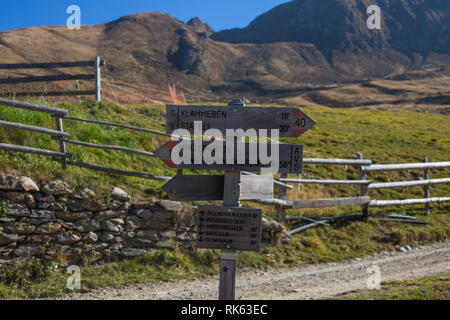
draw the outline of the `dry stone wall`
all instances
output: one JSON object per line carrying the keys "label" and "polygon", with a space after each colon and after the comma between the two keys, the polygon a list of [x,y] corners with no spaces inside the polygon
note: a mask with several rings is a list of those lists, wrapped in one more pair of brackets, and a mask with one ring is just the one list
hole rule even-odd
{"label": "dry stone wall", "polygon": [[[133,202],[130,195],[118,188],[114,188],[108,197],[100,198],[91,190],[87,189],[76,192],[64,181],[53,181],[39,185],[30,178],[0,174],[0,260],[29,257],[41,257],[45,259],[54,259],[71,264],[80,263],[84,258],[90,261],[109,260],[144,255],[150,250],[179,246],[192,247],[196,241],[194,212],[186,210],[182,204],[173,201],[161,200],[154,202]],[[279,224],[263,220],[263,240],[269,241],[279,237],[284,232]]]}

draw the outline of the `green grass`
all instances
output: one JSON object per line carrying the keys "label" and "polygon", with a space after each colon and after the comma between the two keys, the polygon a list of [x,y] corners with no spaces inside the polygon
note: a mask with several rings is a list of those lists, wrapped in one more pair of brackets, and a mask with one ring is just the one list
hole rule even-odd
{"label": "green grass", "polygon": [[[449,116],[404,112],[370,111],[343,109],[315,109],[301,108],[319,123],[316,127],[298,139],[283,139],[284,142],[305,144],[305,157],[344,158],[355,158],[357,151],[377,163],[421,162],[425,156],[431,161],[448,161],[450,154],[450,137]],[[433,204],[431,215],[423,216],[423,206],[390,210],[396,213],[408,213],[428,222],[425,226],[372,221],[368,223],[356,222],[336,224],[330,227],[319,227],[294,236],[293,241],[287,244],[273,244],[262,249],[259,253],[243,252],[239,255],[239,269],[290,267],[308,263],[333,262],[360,257],[384,250],[394,250],[397,245],[418,245],[448,239],[450,230],[449,208],[447,204]],[[155,251],[144,257],[97,266],[86,265],[82,267],[82,284],[85,289],[142,282],[169,281],[185,278],[189,279],[218,273],[219,252],[209,250],[175,250]],[[88,187],[100,194],[108,192],[113,186],[118,186],[129,192],[136,199],[167,198],[160,188],[163,183],[141,179],[113,175],[72,167],[63,172],[59,164],[40,156],[0,152],[0,172],[12,172],[26,175],[40,181],[61,178],[77,187]],[[102,103],[87,102],[81,105],[62,104],[57,107],[68,109],[70,116],[123,123],[164,131],[164,105],[127,107],[153,117],[155,122],[115,105]],[[64,129],[72,134],[72,139],[94,143],[111,144],[152,151],[165,143],[168,138],[121,129],[64,120]],[[175,175],[162,162],[154,158],[68,145],[68,152],[74,155],[74,160],[126,170],[143,171],[160,175]],[[68,292],[65,286],[67,276],[62,270],[53,270],[23,282],[16,273],[0,280],[0,298],[31,298],[54,297]],[[288,192],[288,199],[311,199],[315,198],[359,195],[360,189],[356,187],[308,185]],[[58,150],[58,145],[47,136],[2,128],[0,132],[0,142]],[[303,178],[358,179],[356,168],[349,167],[308,165],[304,169]],[[54,128],[54,119],[46,115],[0,106],[0,119]],[[423,190],[419,188],[370,191],[371,197],[378,199],[398,199],[423,197]],[[331,215],[360,213],[360,208],[330,208],[309,210],[288,210],[287,215]],[[415,178],[412,172],[371,173],[369,178],[379,182],[390,181],[411,180]],[[430,188],[432,196],[449,196],[449,185],[437,185]],[[244,205],[263,208],[265,216],[270,219],[276,216],[274,207],[245,202]],[[450,170],[431,170],[431,178],[449,177]],[[387,209],[371,209],[371,213],[387,213]],[[288,227],[296,227],[300,222],[291,222]],[[200,174],[215,173],[204,171],[193,171]]]}
{"label": "green grass", "polygon": [[337,297],[338,299],[347,300],[449,300],[450,296],[450,273],[439,275],[419,279],[404,281],[398,281],[382,282],[380,290],[362,290],[345,294]]}
{"label": "green grass", "polygon": [[[137,196],[151,195],[161,196],[159,189],[162,183],[130,177],[111,175],[75,167],[69,167],[64,173],[59,163],[50,161],[45,157],[28,154],[10,153],[0,152],[0,171],[24,174],[36,179],[44,181],[57,178],[61,178],[76,186],[86,186],[100,193],[105,193],[115,186],[121,186],[131,191],[135,190]],[[114,127],[110,127],[73,121],[64,121],[64,129],[71,134],[71,139],[101,144],[118,145],[133,148],[152,151],[167,140],[160,136],[147,134]],[[101,166],[133,171],[149,172],[159,175],[170,175],[170,170],[157,159],[128,153],[82,147],[70,145],[67,151],[73,155],[73,161],[80,161]],[[59,108],[68,109],[70,116],[122,123],[164,131],[164,127],[161,125],[162,107],[156,107],[143,111],[146,115],[155,117],[153,121],[115,105],[92,102],[87,102],[81,105],[59,104]],[[59,145],[48,136],[11,129],[0,129],[0,142],[31,146],[44,149],[59,150]],[[54,119],[45,114],[6,107],[0,107],[0,119],[55,129]],[[134,107],[138,112],[140,107]]]}

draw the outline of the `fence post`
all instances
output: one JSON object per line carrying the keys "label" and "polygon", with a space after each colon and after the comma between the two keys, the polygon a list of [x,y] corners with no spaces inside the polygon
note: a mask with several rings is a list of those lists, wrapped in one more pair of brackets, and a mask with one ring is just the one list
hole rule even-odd
{"label": "fence post", "polygon": [[[363,221],[368,222],[369,220],[369,209],[368,204],[366,204],[362,206],[362,219]],[[360,180],[365,180],[365,173],[363,169],[362,170],[362,165],[358,165],[358,169],[359,175]],[[367,196],[367,185],[361,185],[361,196]],[[357,153],[357,155],[358,159],[362,160],[363,159],[363,155],[361,153]]]}
{"label": "fence post", "polygon": [[[285,223],[286,221],[286,214],[285,210],[287,210],[282,206],[280,205],[277,210],[277,221],[280,223]],[[279,188],[279,199],[282,200],[286,200],[286,195],[287,191],[285,187],[280,185]],[[286,179],[288,174],[284,173],[280,175],[282,179]]]}
{"label": "fence post", "polygon": [[[79,93],[80,93],[81,89],[80,88],[79,82],[80,81],[76,80],[76,88]],[[81,95],[76,96],[78,97],[80,105],[82,102]]]}
{"label": "fence post", "polygon": [[[57,130],[61,132],[64,132],[62,119],[59,117],[57,117],[55,118]],[[60,152],[65,154],[66,153],[66,149],[65,142],[60,140],[59,142],[60,148]],[[65,170],[66,168],[66,158],[63,157],[62,160],[61,165],[62,163],[62,169]]]}
{"label": "fence post", "polygon": [[101,61],[99,56],[98,55],[95,59],[95,68],[96,82],[95,89],[96,101],[100,102],[102,99],[101,77],[101,71],[100,69]]}
{"label": "fence post", "polygon": [[[426,199],[430,198],[430,190],[428,185],[427,185],[425,186],[424,187],[424,196]],[[431,204],[427,203],[425,205],[425,214],[428,215],[430,214],[430,205]],[[429,169],[424,169],[424,179],[427,180],[430,178],[429,175]],[[428,159],[426,156],[423,161],[424,163],[428,163]]]}

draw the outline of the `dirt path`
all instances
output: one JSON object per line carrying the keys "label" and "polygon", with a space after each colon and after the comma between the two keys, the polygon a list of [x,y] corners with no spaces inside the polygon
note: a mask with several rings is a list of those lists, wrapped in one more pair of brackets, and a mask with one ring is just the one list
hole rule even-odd
{"label": "dirt path", "polygon": [[[300,299],[325,299],[343,293],[359,289],[366,289],[368,276],[367,268],[376,265],[381,269],[381,281],[394,280],[406,280],[450,272],[450,242],[446,242],[415,248],[407,252],[385,252],[370,257],[337,263],[304,266],[291,269],[280,269],[268,271],[254,271],[239,273],[236,285],[236,297],[241,300]],[[177,300],[200,300],[217,299],[218,293],[218,276],[196,281],[182,281],[169,283],[131,286],[118,289],[108,289],[98,290],[83,294],[77,294],[67,299],[100,299]]]}

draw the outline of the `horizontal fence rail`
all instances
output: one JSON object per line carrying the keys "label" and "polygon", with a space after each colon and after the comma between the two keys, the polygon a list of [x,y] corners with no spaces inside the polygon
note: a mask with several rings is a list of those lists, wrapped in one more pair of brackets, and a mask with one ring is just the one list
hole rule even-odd
{"label": "horizontal fence rail", "polygon": [[172,137],[172,135],[156,130],[149,129],[143,128],[127,125],[116,123],[101,121],[95,120],[91,120],[74,117],[66,116],[65,116],[61,118],[68,120],[78,121],[88,123],[98,124],[101,125],[118,127],[131,130],[150,133],[168,137]]}
{"label": "horizontal fence rail", "polygon": [[353,198],[339,198],[325,199],[303,200],[282,200],[278,199],[260,200],[254,200],[261,203],[281,206],[286,208],[297,209],[318,208],[335,207],[358,206],[370,203],[370,197],[355,197]]}
{"label": "horizontal fence rail", "polygon": [[369,206],[374,207],[400,206],[407,205],[425,204],[430,203],[435,203],[446,202],[450,201],[450,197],[445,197],[443,198],[436,198],[420,199],[416,199],[394,200],[374,200],[370,201]]}
{"label": "horizontal fence rail", "polygon": [[[30,69],[43,68],[47,69],[54,68],[62,68],[85,67],[95,67],[95,61],[92,60],[90,61],[65,62],[47,63],[32,63],[10,64],[0,64],[0,69]],[[105,61],[101,60],[100,65],[105,65]]]}
{"label": "horizontal fence rail", "polygon": [[67,115],[68,111],[63,109],[54,108],[45,106],[37,105],[23,102],[10,100],[6,99],[0,98],[0,105],[23,109],[31,111],[46,113],[56,116],[63,116]]}
{"label": "horizontal fence rail", "polygon": [[415,163],[403,164],[371,165],[366,167],[362,167],[362,171],[387,171],[410,170],[418,170],[429,169],[446,168],[450,168],[450,162],[429,162],[425,163]]}
{"label": "horizontal fence rail", "polygon": [[[147,179],[151,180],[166,181],[172,179],[172,177],[154,175],[146,173],[140,172],[128,171],[117,169],[98,166],[81,162],[69,161],[65,161],[66,164],[69,165],[80,167],[97,171],[101,171],[109,173],[121,175],[130,176]],[[52,160],[59,162],[64,162],[60,159],[55,158]]]}
{"label": "horizontal fence rail", "polygon": [[70,134],[68,133],[57,131],[50,129],[43,128],[34,126],[24,125],[24,124],[5,121],[0,120],[0,127],[4,127],[6,128],[22,130],[35,132],[39,133],[46,134],[58,137],[70,137]]}
{"label": "horizontal fence rail", "polygon": [[100,57],[96,57],[95,60],[87,61],[66,62],[44,63],[31,63],[9,64],[0,64],[0,69],[6,70],[25,69],[45,69],[66,68],[89,67],[93,67],[93,73],[85,74],[65,74],[41,76],[15,77],[4,78],[0,79],[0,84],[16,84],[25,83],[48,82],[61,81],[84,80],[95,80],[95,90],[61,91],[52,91],[48,92],[45,90],[42,92],[5,92],[4,94],[18,97],[35,96],[74,96],[95,95],[96,101],[101,101],[102,92],[101,83],[101,72],[100,67],[105,65],[105,61],[101,60]]}
{"label": "horizontal fence rail", "polygon": [[420,186],[426,186],[430,185],[439,184],[450,183],[450,178],[445,178],[441,179],[433,179],[427,180],[409,181],[395,182],[379,183],[372,183],[368,185],[368,189],[378,189],[399,188],[409,187]]}
{"label": "horizontal fence rail", "polygon": [[353,185],[367,185],[371,183],[371,181],[369,180],[327,180],[309,179],[311,180],[303,179],[280,179],[281,182],[295,183],[304,184],[332,184]]}
{"label": "horizontal fence rail", "polygon": [[36,76],[28,77],[12,78],[0,79],[0,84],[10,84],[27,83],[38,82],[57,81],[80,80],[92,80],[96,78],[95,74],[82,74],[78,75],[65,75],[43,76]]}
{"label": "horizontal fence rail", "polygon": [[89,90],[85,91],[53,91],[33,92],[24,92],[12,93],[10,94],[16,97],[26,97],[47,96],[81,96],[94,95],[96,92],[92,90]]}
{"label": "horizontal fence rail", "polygon": [[294,200],[292,208],[294,209],[315,208],[338,207],[355,206],[359,206],[370,202],[370,197],[355,197],[353,198],[343,198],[327,199],[305,200]]}
{"label": "horizontal fence rail", "polygon": [[[288,189],[293,189],[293,186],[291,186],[285,183],[281,182],[282,179],[278,180],[274,179],[274,184],[275,184]],[[256,174],[244,171],[242,173],[246,175],[249,175],[256,176]]]}
{"label": "horizontal fence rail", "polygon": [[317,164],[338,165],[342,165],[361,166],[368,166],[372,164],[371,160],[348,159],[328,159],[310,158],[306,158],[302,160],[304,164]]}
{"label": "horizontal fence rail", "polygon": [[134,149],[120,146],[110,145],[105,145],[89,143],[81,141],[72,140],[64,139],[55,139],[62,142],[70,144],[88,147],[93,148],[108,150],[113,150],[127,152],[142,155],[153,157],[155,157],[154,153],[141,150]]}
{"label": "horizontal fence rail", "polygon": [[16,152],[25,153],[35,154],[47,156],[53,156],[69,158],[71,157],[71,155],[64,153],[48,150],[29,147],[13,145],[0,143],[0,150],[12,152]]}

